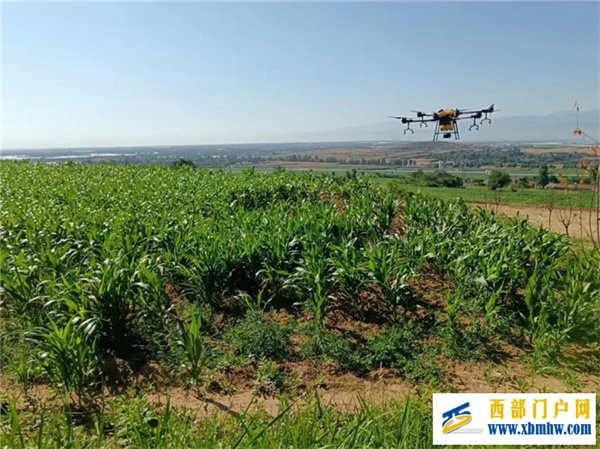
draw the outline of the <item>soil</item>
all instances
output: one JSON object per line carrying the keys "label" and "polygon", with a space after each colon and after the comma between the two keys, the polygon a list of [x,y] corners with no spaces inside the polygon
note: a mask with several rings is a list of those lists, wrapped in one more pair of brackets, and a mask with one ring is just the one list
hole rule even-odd
{"label": "soil", "polygon": [[[566,230],[561,220],[561,216],[565,218],[569,217],[569,211],[565,208],[555,208],[552,212],[552,219],[549,221],[550,213],[547,208],[532,206],[528,206],[513,204],[499,204],[497,212],[508,217],[520,217],[526,219],[535,225],[540,225],[554,232],[561,234],[566,234]],[[572,221],[569,227],[569,236],[574,237],[588,239],[592,236],[597,240],[598,236],[597,230],[593,227],[596,217],[595,212],[591,210],[586,210],[572,209]],[[481,207],[496,208],[492,205],[487,206],[481,205],[477,205]],[[591,217],[592,227],[590,227],[590,219]]]}
{"label": "soil", "polygon": [[[300,384],[291,391],[292,402],[299,404],[306,403],[318,395],[322,405],[333,405],[341,411],[351,411],[360,408],[362,399],[377,405],[391,400],[401,400],[407,395],[419,391],[418,384],[406,382],[387,369],[375,370],[365,379],[351,374],[338,374],[332,364],[301,361],[284,363],[280,366],[300,379]],[[228,375],[236,386],[231,394],[210,392],[203,397],[198,397],[194,390],[176,386],[162,385],[151,373],[148,378],[140,375],[133,387],[117,395],[133,395],[144,391],[149,402],[162,406],[169,402],[171,406],[185,407],[201,419],[223,412],[233,415],[240,414],[249,408],[259,408],[274,416],[280,411],[280,400],[275,396],[260,396],[254,392],[255,367],[249,365],[235,368]],[[515,355],[501,365],[484,362],[447,361],[454,374],[442,391],[489,393],[494,392],[563,392],[574,390],[558,376],[532,374],[529,368],[521,364],[519,357]],[[61,403],[47,385],[31,385],[27,401],[20,392],[19,408],[31,408],[33,403],[42,403],[49,408],[58,409]],[[580,391],[596,393],[600,391],[600,382],[597,376],[586,373],[576,373]],[[4,380],[5,391],[21,391],[17,385],[10,386],[10,380]],[[107,392],[107,396],[116,394]],[[421,389],[429,387],[421,385]]]}
{"label": "soil", "polygon": [[[242,366],[234,366],[224,371],[211,373],[204,396],[198,397],[195,390],[181,387],[182,375],[169,373],[167,368],[154,363],[147,364],[134,371],[121,359],[107,361],[106,380],[110,384],[112,374],[117,379],[126,376],[126,382],[122,385],[118,382],[105,390],[106,397],[124,396],[128,397],[144,393],[150,402],[163,407],[169,400],[170,406],[187,407],[199,420],[221,413],[237,415],[250,408],[259,408],[274,416],[280,411],[280,401],[276,395],[258,395],[255,388],[258,371],[258,363],[250,361]],[[573,347],[564,352],[570,368],[558,369],[571,375],[552,374],[534,375],[530,367],[522,364],[523,350],[506,344],[496,349],[498,357],[483,361],[463,361],[446,358],[442,361],[451,374],[440,391],[477,392],[563,392],[567,391],[600,392],[600,379],[595,373],[600,362],[598,351]],[[393,399],[402,400],[407,394],[430,389],[428,385],[405,381],[391,369],[375,369],[363,377],[348,373],[340,372],[333,362],[298,361],[292,359],[278,364],[290,381],[286,391],[293,402],[299,405],[311,401],[317,394],[322,404],[329,404],[343,411],[351,411],[361,407],[361,401],[380,404]],[[329,331],[354,342],[374,338],[383,328],[389,313],[382,304],[377,305],[376,297],[368,287],[357,304],[363,315],[370,316],[371,320],[363,318],[359,320],[353,317],[354,311],[342,300],[327,314],[326,325]],[[423,305],[413,310],[404,311],[411,319],[422,320],[431,315],[432,310],[445,310],[445,292],[453,289],[452,282],[425,266],[423,275],[411,280],[411,287]],[[12,379],[3,379],[3,391],[17,391],[19,406],[26,409],[37,403],[58,410],[62,403],[48,385],[32,385],[29,390],[29,398],[25,398],[19,386]],[[268,312],[269,318],[284,323],[293,320],[304,321],[306,314],[299,318],[284,310]],[[302,343],[302,334],[295,334],[291,344],[297,351]],[[2,399],[7,399],[6,392]]]}

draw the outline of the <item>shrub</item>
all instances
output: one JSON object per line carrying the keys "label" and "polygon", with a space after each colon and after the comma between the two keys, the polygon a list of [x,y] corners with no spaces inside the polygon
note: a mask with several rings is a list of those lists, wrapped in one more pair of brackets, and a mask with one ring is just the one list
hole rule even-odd
{"label": "shrub", "polygon": [[488,182],[488,187],[492,190],[496,190],[501,189],[509,185],[511,181],[510,175],[504,172],[496,170],[493,170],[489,177]]}
{"label": "shrub", "polygon": [[395,325],[387,328],[370,343],[369,351],[375,367],[383,366],[391,368],[402,369],[408,361],[412,358],[419,347],[419,338],[422,331],[412,320],[402,325]]}
{"label": "shrub", "polygon": [[303,345],[302,352],[304,358],[314,360],[325,359],[329,359],[335,362],[340,370],[346,372],[350,371],[360,375],[367,374],[371,368],[370,358],[365,354],[361,353],[359,349],[356,345],[352,345],[349,341],[332,334],[317,333]]}
{"label": "shrub", "polygon": [[440,381],[445,375],[444,371],[436,362],[438,350],[434,345],[423,344],[419,341],[423,336],[424,330],[412,320],[400,325],[394,325],[385,329],[369,346],[369,356],[374,368],[383,367],[393,368],[399,372],[405,379],[425,382]]}
{"label": "shrub", "polygon": [[195,168],[195,165],[193,161],[189,159],[181,158],[179,158],[173,162],[171,166],[176,169],[185,168]]}
{"label": "shrub", "polygon": [[419,171],[412,173],[409,178],[412,184],[430,187],[442,187],[459,188],[463,186],[463,179],[457,176],[452,175],[443,170],[437,170],[431,173],[427,173],[420,170]]}
{"label": "shrub", "polygon": [[267,319],[261,311],[249,311],[244,320],[229,329],[225,336],[225,340],[231,345],[237,355],[239,355],[260,360],[264,359],[281,360],[288,354],[290,330],[277,322]]}
{"label": "shrub", "polygon": [[360,353],[356,346],[352,345],[348,340],[337,337],[333,335],[329,335],[327,339],[326,349],[326,353],[332,360],[336,362],[341,371],[351,371],[361,375],[367,374],[370,370],[371,365],[369,360]]}

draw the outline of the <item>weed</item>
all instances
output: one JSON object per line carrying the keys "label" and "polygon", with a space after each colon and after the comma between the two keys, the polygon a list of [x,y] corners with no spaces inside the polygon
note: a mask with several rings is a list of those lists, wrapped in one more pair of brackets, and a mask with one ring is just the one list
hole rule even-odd
{"label": "weed", "polygon": [[422,329],[412,321],[408,321],[402,325],[394,325],[387,328],[370,343],[369,352],[372,358],[375,368],[380,366],[394,368],[401,370],[413,359],[420,346],[419,340],[423,333]]}
{"label": "weed", "polygon": [[345,372],[353,372],[359,375],[365,375],[371,370],[371,361],[367,354],[364,354],[356,345],[352,345],[348,340],[338,337],[332,334],[319,333],[315,333],[310,340],[304,343],[302,350],[302,354],[305,359],[314,360],[319,360],[328,359],[332,360],[337,364],[340,371]]}
{"label": "weed", "polygon": [[288,373],[283,370],[274,361],[267,361],[259,366],[255,383],[254,390],[255,394],[266,396],[270,395],[274,395],[281,392],[289,386],[289,379]]}
{"label": "weed", "polygon": [[236,354],[246,357],[261,360],[265,359],[280,360],[284,359],[289,353],[289,339],[291,332],[288,328],[274,321],[267,319],[263,313],[259,311],[249,311],[244,319],[239,323],[228,330],[224,338],[233,348]]}

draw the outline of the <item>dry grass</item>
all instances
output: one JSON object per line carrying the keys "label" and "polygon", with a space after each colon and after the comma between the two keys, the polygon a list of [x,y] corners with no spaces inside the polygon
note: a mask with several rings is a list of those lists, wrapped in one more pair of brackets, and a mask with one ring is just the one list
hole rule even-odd
{"label": "dry grass", "polygon": [[595,155],[589,146],[587,147],[566,147],[544,148],[523,148],[521,151],[525,153],[534,155],[551,154],[576,153],[588,155]]}

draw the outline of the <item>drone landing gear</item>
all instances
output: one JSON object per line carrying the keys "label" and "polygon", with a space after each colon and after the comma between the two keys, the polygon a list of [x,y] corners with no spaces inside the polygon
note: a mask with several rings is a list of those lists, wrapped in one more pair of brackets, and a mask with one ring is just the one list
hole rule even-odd
{"label": "drone landing gear", "polygon": [[474,128],[478,131],[479,131],[479,126],[476,122],[476,118],[474,116],[473,120],[473,124],[469,127],[469,131],[471,131],[473,127]]}
{"label": "drone landing gear", "polygon": [[484,113],[484,117],[480,122],[480,124],[484,124],[482,123],[487,122],[490,124],[492,123],[490,117],[489,119],[487,113]]}
{"label": "drone landing gear", "polygon": [[404,135],[409,131],[410,131],[412,135],[413,133],[414,135],[414,131],[411,127],[410,129],[410,123],[408,123],[407,126],[406,130],[405,128],[403,133]]}
{"label": "drone landing gear", "polygon": [[457,121],[453,123],[453,130],[449,132],[444,131],[444,132],[440,131],[440,127],[439,120],[436,124],[436,126],[434,134],[433,141],[435,141],[439,140],[440,133],[444,139],[448,139],[452,137],[453,134],[455,138],[455,140],[459,140],[459,134]]}

